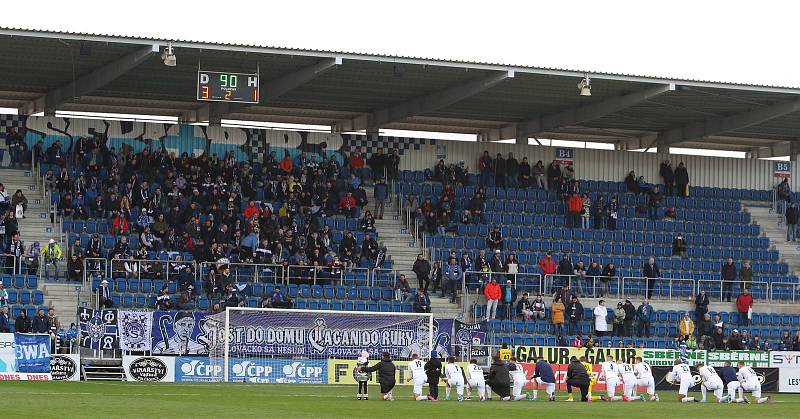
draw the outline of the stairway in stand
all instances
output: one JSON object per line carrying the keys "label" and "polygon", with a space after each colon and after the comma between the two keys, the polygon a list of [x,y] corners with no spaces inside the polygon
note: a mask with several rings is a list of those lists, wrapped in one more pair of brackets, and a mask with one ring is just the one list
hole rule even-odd
{"label": "stairway in stand", "polygon": [[[422,252],[421,246],[413,244],[413,236],[407,230],[398,216],[398,211],[395,200],[393,207],[387,205],[383,220],[376,219],[376,228],[378,232],[379,242],[387,248],[387,252],[393,263],[394,269],[405,275],[412,287],[417,287],[417,278],[412,269],[418,254]],[[440,298],[438,293],[430,295],[432,311],[439,318],[452,318],[461,317],[461,307],[457,304],[451,304],[448,298]],[[367,209],[374,210],[372,201]]]}
{"label": "stairway in stand", "polygon": [[[34,242],[38,242],[43,250],[50,239],[60,240],[60,235],[56,227],[51,226],[46,198],[42,198],[41,192],[30,170],[16,169],[0,169],[0,182],[4,184],[7,191],[11,197],[18,189],[23,191],[28,200],[28,207],[24,218],[18,220],[20,235],[27,251]],[[64,326],[68,327],[71,322],[75,321],[77,296],[75,289],[76,284],[56,283],[46,283],[41,275],[38,285],[38,289],[44,291],[45,305],[55,309],[57,315]],[[59,243],[64,255],[59,263],[59,270],[63,272],[66,268],[66,252],[67,248],[63,243]],[[81,301],[88,301],[90,290],[82,290]]]}
{"label": "stairway in stand", "polygon": [[783,221],[783,217],[771,211],[771,207],[764,203],[760,202],[751,202],[743,201],[742,204],[745,210],[751,214],[751,219],[759,225],[763,234],[770,239],[770,244],[779,252],[781,261],[787,263],[791,275],[800,275],[800,242],[786,242],[787,235],[786,226]]}

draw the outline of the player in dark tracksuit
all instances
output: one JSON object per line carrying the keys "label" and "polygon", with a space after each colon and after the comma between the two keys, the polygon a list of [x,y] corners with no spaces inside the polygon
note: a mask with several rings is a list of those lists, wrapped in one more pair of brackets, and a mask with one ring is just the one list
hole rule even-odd
{"label": "player in dark tracksuit", "polygon": [[438,400],[439,381],[441,376],[442,365],[441,360],[437,356],[436,350],[431,351],[431,357],[425,364],[425,369],[429,386],[429,394],[434,400]]}
{"label": "player in dark tracksuit", "polygon": [[[723,384],[728,390],[728,395],[733,399],[731,400],[736,400],[743,397],[743,391],[739,383],[737,375],[737,369],[730,364],[727,360],[724,364],[724,366],[718,369],[720,377],[722,378]],[[737,390],[739,394],[738,399],[734,392]],[[731,382],[736,383],[732,386],[728,386]]]}
{"label": "player in dark tracksuit", "polygon": [[391,359],[389,352],[383,352],[381,356],[381,361],[369,367],[361,368],[364,373],[377,372],[377,380],[381,387],[380,391],[384,400],[393,400],[392,390],[396,383],[396,368]]}
{"label": "player in dark tracksuit", "polygon": [[491,390],[498,394],[503,399],[510,397],[510,379],[508,363],[505,361],[500,359],[498,355],[493,357],[493,362],[490,368],[486,384],[490,386]]}

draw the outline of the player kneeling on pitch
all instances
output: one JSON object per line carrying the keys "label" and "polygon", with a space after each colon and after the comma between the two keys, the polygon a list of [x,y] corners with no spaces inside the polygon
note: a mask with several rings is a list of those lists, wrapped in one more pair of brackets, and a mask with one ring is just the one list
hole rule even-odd
{"label": "player kneeling on pitch", "polygon": [[478,365],[476,359],[471,359],[468,368],[468,381],[467,400],[471,400],[472,394],[472,389],[477,389],[477,395],[480,401],[486,400],[487,396],[487,392],[483,369]]}
{"label": "player kneeling on pitch", "polygon": [[[743,390],[739,381],[737,369],[731,365],[731,362],[725,361],[723,365],[719,370],[723,383],[728,391],[727,397],[729,402],[735,403],[739,400],[744,401]],[[738,391],[738,397],[736,396]]]}
{"label": "player kneeling on pitch", "polygon": [[536,361],[534,375],[531,380],[535,385],[533,392],[533,398],[535,401],[538,397],[538,389],[540,385],[545,385],[545,390],[548,396],[548,400],[555,401],[555,394],[556,380],[551,365],[540,356]]}
{"label": "player kneeling on pitch", "polygon": [[618,368],[613,356],[608,356],[606,361],[601,364],[601,370],[600,375],[598,378],[605,381],[606,385],[606,396],[601,396],[601,400],[610,401],[618,401],[623,400],[623,396],[615,396],[616,388],[620,383],[620,378]]}
{"label": "player kneeling on pitch", "polygon": [[450,355],[447,359],[447,365],[445,366],[446,388],[446,395],[445,400],[450,400],[450,395],[452,387],[456,387],[457,399],[459,402],[463,400],[464,387],[465,383],[463,369],[455,363],[455,357]]}
{"label": "player kneeling on pitch", "polygon": [[671,384],[679,384],[680,386],[678,393],[678,401],[683,402],[695,402],[700,401],[693,397],[688,397],[688,391],[690,387],[694,386],[694,379],[689,365],[684,363],[681,359],[675,359],[672,371],[668,372],[667,379]]}
{"label": "player kneeling on pitch", "polygon": [[643,361],[642,357],[635,357],[636,364],[634,365],[634,369],[637,379],[637,386],[645,387],[650,401],[659,401],[659,397],[655,392],[655,382],[650,365],[644,362]]}
{"label": "player kneeling on pitch", "polygon": [[528,381],[525,372],[521,363],[518,363],[516,357],[511,357],[509,365],[509,371],[513,381],[512,394],[509,400],[514,401],[526,399],[528,395],[521,392],[523,388]]}
{"label": "player kneeling on pitch", "polygon": [[407,381],[413,381],[413,394],[412,399],[419,401],[427,400],[430,398],[426,395],[423,395],[423,387],[427,380],[427,376],[424,363],[419,358],[419,354],[413,353],[411,359],[408,365],[409,377]]}
{"label": "player kneeling on pitch", "polygon": [[490,389],[499,395],[501,399],[508,400],[510,397],[510,387],[509,368],[508,364],[497,355],[493,356],[493,362],[490,368],[486,384],[489,385]]}
{"label": "player kneeling on pitch", "polygon": [[699,362],[695,365],[697,366],[699,375],[701,379],[701,389],[702,397],[701,402],[705,403],[707,400],[707,391],[711,390],[716,398],[718,403],[728,402],[728,397],[723,395],[724,389],[724,385],[722,380],[719,376],[714,368],[710,366],[705,366],[703,362]]}
{"label": "player kneeling on pitch", "polygon": [[388,352],[382,352],[381,357],[381,361],[371,366],[361,368],[361,371],[368,373],[377,372],[377,380],[380,385],[380,391],[382,395],[382,399],[388,401],[393,400],[392,391],[396,383],[395,378],[396,368]]}
{"label": "player kneeling on pitch", "polygon": [[[762,397],[761,388],[757,373],[750,366],[746,366],[745,363],[740,361],[738,364],[739,370],[737,374],[741,387],[745,391],[750,391],[758,404],[765,403],[772,403],[772,399],[770,396]],[[747,399],[742,398],[736,402],[742,403],[748,403]]]}
{"label": "player kneeling on pitch", "polygon": [[617,368],[623,384],[623,400],[630,402],[631,401],[645,401],[645,398],[636,393],[637,381],[633,365],[625,363],[619,358],[617,361]]}

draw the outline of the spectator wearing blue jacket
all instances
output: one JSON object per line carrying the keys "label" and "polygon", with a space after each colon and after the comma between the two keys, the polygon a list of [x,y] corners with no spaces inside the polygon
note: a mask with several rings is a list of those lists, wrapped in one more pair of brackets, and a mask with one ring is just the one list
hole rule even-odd
{"label": "spectator wearing blue jacket", "polygon": [[504,311],[506,314],[506,319],[514,319],[514,311],[515,303],[517,299],[517,291],[513,285],[512,280],[507,280],[505,286],[501,290],[501,304],[503,305]]}
{"label": "spectator wearing blue jacket", "polygon": [[448,262],[443,271],[443,278],[447,285],[443,284],[442,290],[443,294],[449,291],[450,297],[450,302],[455,303],[460,283],[462,280],[464,271],[462,269],[460,264],[456,262],[456,257],[451,256],[448,261]]}
{"label": "spectator wearing blue jacket", "polygon": [[384,210],[385,206],[385,202],[388,197],[388,187],[384,179],[380,178],[376,181],[374,187],[375,209],[374,214],[377,219],[383,219]]}
{"label": "spectator wearing blue jacket", "polygon": [[639,306],[636,311],[636,318],[638,322],[638,328],[637,333],[639,337],[650,337],[650,325],[653,319],[654,315],[654,309],[649,303],[649,299],[644,299],[642,305]]}

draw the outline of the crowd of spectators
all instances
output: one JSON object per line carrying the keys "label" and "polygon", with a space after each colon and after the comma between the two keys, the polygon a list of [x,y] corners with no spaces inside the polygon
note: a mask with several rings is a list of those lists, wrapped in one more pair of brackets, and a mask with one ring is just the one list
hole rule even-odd
{"label": "crowd of spectators", "polygon": [[[146,147],[137,152],[127,143],[118,150],[107,147],[104,137],[79,137],[66,151],[58,140],[44,151],[39,143],[34,150],[43,165],[45,188],[56,195],[58,213],[67,220],[107,220],[115,240],[113,248],[105,248],[100,234],[93,234],[83,246],[75,235],[66,250],[68,278],[79,279],[83,274],[83,258],[110,260],[110,267],[121,277],[167,275],[168,264],[152,260],[165,253],[174,261],[189,253],[196,262],[215,262],[215,267],[205,280],[217,294],[223,295],[232,282],[226,282],[224,269],[229,262],[294,265],[322,268],[329,273],[352,267],[377,267],[386,259],[385,249],[376,241],[375,218],[381,219],[389,192],[387,183],[398,176],[399,155],[396,150],[389,154],[379,151],[368,158],[358,149],[344,155],[343,161],[334,154],[319,156],[315,153],[283,154],[273,151],[261,161],[238,161],[233,151],[221,156],[210,152],[199,156]],[[336,245],[333,232],[324,222],[324,218],[336,215],[356,218],[365,238],[359,241],[351,230]],[[373,196],[368,196],[364,186],[368,182],[375,184]],[[167,279],[182,280],[180,269]],[[17,248],[7,246],[13,253]]]}

